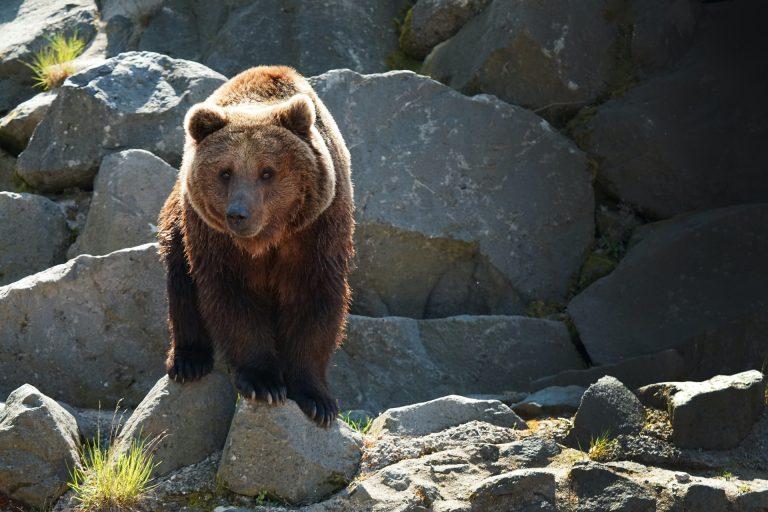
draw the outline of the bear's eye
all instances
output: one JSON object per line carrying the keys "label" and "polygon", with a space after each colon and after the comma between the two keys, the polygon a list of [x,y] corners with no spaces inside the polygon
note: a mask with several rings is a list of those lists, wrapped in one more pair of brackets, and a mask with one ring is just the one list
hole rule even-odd
{"label": "bear's eye", "polygon": [[261,174],[261,179],[264,180],[268,180],[272,178],[274,174],[274,169],[268,167],[263,170]]}
{"label": "bear's eye", "polygon": [[231,173],[227,170],[220,172],[220,178],[224,181],[228,181],[231,177]]}

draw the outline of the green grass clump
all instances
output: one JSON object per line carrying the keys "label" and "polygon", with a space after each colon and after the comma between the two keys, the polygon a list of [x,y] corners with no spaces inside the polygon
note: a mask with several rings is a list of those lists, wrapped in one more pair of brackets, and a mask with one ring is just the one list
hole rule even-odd
{"label": "green grass clump", "polygon": [[81,466],[74,468],[70,475],[71,481],[68,485],[75,493],[75,498],[80,504],[81,508],[88,511],[107,510],[123,510],[136,504],[144,494],[151,490],[151,473],[159,463],[154,463],[150,447],[156,440],[146,443],[141,439],[134,439],[128,449],[122,453],[115,453],[115,444],[105,449],[100,445],[100,435],[97,434],[96,440],[85,444],[81,451]]}
{"label": "green grass clump", "polygon": [[596,438],[590,438],[590,445],[588,455],[591,460],[598,461],[607,461],[611,459],[618,447],[618,440],[610,438],[609,432],[607,430]]}
{"label": "green grass clump", "polygon": [[76,31],[71,37],[67,37],[63,34],[57,34],[47,39],[48,43],[35,54],[31,63],[24,63],[33,71],[34,87],[40,87],[45,91],[59,86],[76,71],[75,67],[72,61],[84,51],[86,42],[77,37]]}
{"label": "green grass clump", "polygon": [[366,421],[358,421],[354,419],[350,416],[350,412],[340,414],[340,419],[346,423],[349,427],[358,432],[364,435],[368,432],[373,422],[373,418],[366,417]]}

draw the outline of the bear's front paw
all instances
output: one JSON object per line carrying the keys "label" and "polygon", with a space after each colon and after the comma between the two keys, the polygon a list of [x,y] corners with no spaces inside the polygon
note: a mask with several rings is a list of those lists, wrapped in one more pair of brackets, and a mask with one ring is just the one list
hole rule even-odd
{"label": "bear's front paw", "polygon": [[266,402],[271,405],[283,404],[286,399],[287,390],[280,372],[247,367],[238,369],[235,380],[236,387],[243,397],[252,400],[260,400]]}
{"label": "bear's front paw", "polygon": [[320,426],[324,428],[330,428],[339,413],[339,409],[337,401],[330,394],[316,386],[306,383],[297,383],[289,386],[288,397],[295,401],[306,415],[312,420]]}
{"label": "bear's front paw", "polygon": [[183,383],[187,381],[194,381],[198,380],[212,371],[213,367],[213,358],[211,353],[195,351],[176,351],[169,356],[167,363],[167,374],[172,380]]}

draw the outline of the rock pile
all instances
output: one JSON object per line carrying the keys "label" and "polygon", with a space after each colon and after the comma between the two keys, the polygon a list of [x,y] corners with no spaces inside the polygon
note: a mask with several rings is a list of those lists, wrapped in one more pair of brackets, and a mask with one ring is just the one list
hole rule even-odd
{"label": "rock pile", "polygon": [[[101,1],[13,0],[0,6],[0,275],[0,395],[9,397],[0,407],[0,507],[76,508],[66,484],[82,442],[114,429],[114,451],[121,454],[138,436],[151,442],[157,487],[136,506],[140,510],[450,511],[525,510],[768,510],[768,421],[764,369],[768,307],[767,181],[758,149],[768,133],[768,116],[760,49],[768,6],[758,2],[641,1],[515,2],[500,0],[228,1],[213,5],[177,0]],[[153,243],[157,214],[177,175],[183,140],[182,120],[187,110],[234,74],[250,65],[292,64],[309,79],[337,121],[351,152],[357,209],[355,292],[345,343],[333,358],[329,379],[348,418],[323,431],[310,424],[293,403],[273,408],[238,400],[226,374],[214,373],[195,385],[179,385],[162,376],[167,339],[165,277]],[[28,64],[54,34],[75,35],[88,45],[66,83],[36,96]],[[110,410],[118,404],[130,409],[112,429]]]}

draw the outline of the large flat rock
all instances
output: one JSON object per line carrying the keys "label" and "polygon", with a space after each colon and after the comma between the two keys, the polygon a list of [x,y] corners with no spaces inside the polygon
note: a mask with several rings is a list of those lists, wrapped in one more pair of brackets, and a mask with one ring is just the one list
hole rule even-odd
{"label": "large flat rock", "polygon": [[707,378],[717,373],[732,373],[761,366],[765,354],[765,333],[768,328],[768,274],[764,270],[768,255],[768,234],[763,228],[768,222],[768,204],[755,204],[708,211],[646,226],[637,233],[636,242],[612,273],[594,283],[571,301],[567,309],[593,362],[600,364],[615,363],[627,357],[657,353],[670,348],[678,348],[692,373],[690,378]]}
{"label": "large flat rock", "polygon": [[47,395],[75,406],[111,408],[122,398],[126,407],[138,404],[163,373],[164,354],[167,346],[165,279],[154,243],[98,257],[84,255],[0,288],[0,395],[26,383],[33,384]]}
{"label": "large flat rock", "polygon": [[252,66],[278,63],[292,66],[306,76],[317,74],[333,69],[347,68],[366,73],[385,71],[387,58],[398,48],[397,28],[394,21],[409,4],[408,0],[362,0],[351,2],[345,0],[315,1],[289,0],[268,0],[256,2],[233,2],[201,3],[184,0],[144,0],[137,2],[104,1],[103,16],[106,21],[110,55],[129,50],[153,51],[174,57],[197,61],[228,76],[232,76]]}
{"label": "large flat rock", "polygon": [[347,341],[333,357],[329,375],[332,389],[338,398],[342,409],[366,409],[373,412],[425,401],[452,394],[468,395],[527,389],[529,381],[567,369],[584,368],[584,363],[571,342],[566,326],[559,322],[521,317],[499,316],[464,316],[441,319],[417,320],[397,317],[377,318],[350,316]]}
{"label": "large flat rock", "polygon": [[725,2],[707,4],[690,50],[674,70],[650,78],[620,97],[602,104],[578,136],[600,163],[597,179],[602,188],[612,195],[639,208],[652,218],[669,218],[679,213],[764,201],[768,194],[768,178],[764,172],[763,145],[768,135],[768,104],[764,66],[754,65],[763,60],[764,27],[761,21],[768,13],[768,4],[761,2]]}
{"label": "large flat rock", "polygon": [[335,118],[351,152],[357,208],[356,248],[358,269],[351,276],[354,293],[353,313],[376,316],[443,317],[458,314],[521,313],[529,300],[562,300],[593,236],[593,195],[583,153],[542,119],[531,112],[487,96],[468,98],[430,79],[406,71],[364,76],[348,71],[334,71],[311,79],[315,88]]}
{"label": "large flat rock", "polygon": [[483,92],[497,95],[506,101],[529,108],[543,109],[568,105],[572,109],[593,101],[606,89],[614,66],[614,55],[611,48],[618,36],[615,22],[605,0],[530,2],[511,2],[507,0],[495,0],[479,14],[473,18],[454,36],[436,47],[424,61],[423,72],[469,95]]}

